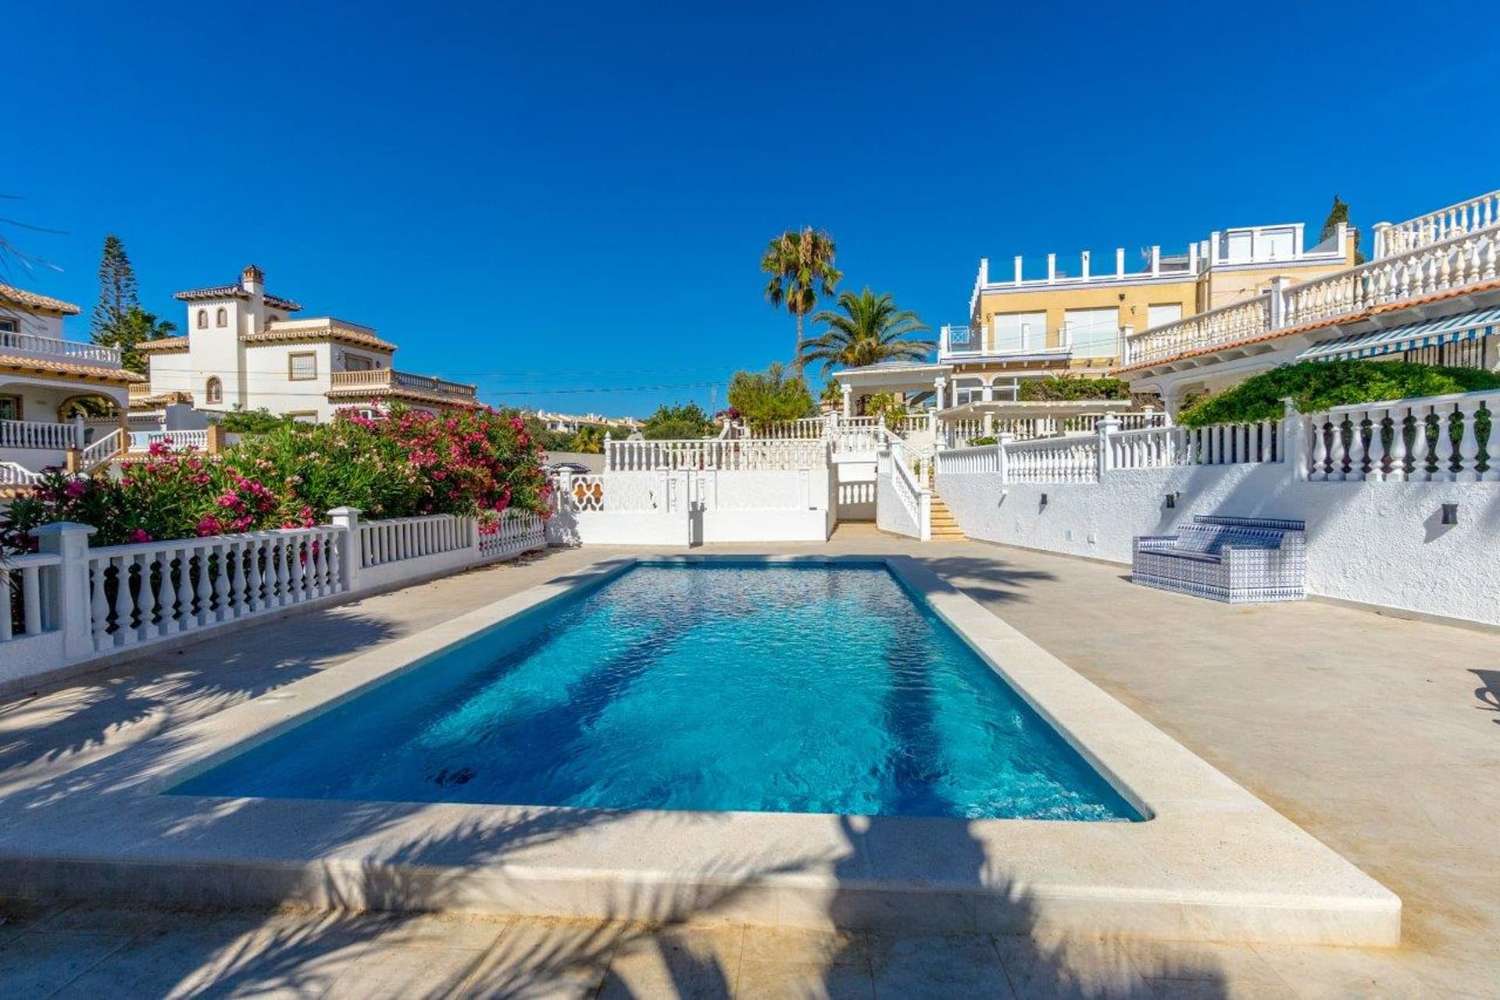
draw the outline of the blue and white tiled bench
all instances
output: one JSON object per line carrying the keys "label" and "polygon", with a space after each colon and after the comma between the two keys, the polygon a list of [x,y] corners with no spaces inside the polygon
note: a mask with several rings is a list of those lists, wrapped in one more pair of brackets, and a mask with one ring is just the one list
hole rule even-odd
{"label": "blue and white tiled bench", "polygon": [[1133,547],[1132,578],[1135,583],[1231,603],[1303,600],[1306,557],[1304,522],[1295,520],[1196,515],[1192,524],[1183,526],[1177,535],[1135,537]]}

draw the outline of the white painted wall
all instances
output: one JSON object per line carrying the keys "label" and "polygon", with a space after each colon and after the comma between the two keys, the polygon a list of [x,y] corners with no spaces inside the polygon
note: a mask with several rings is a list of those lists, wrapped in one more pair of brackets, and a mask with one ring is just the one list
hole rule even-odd
{"label": "white painted wall", "polygon": [[[1197,513],[1301,519],[1307,523],[1309,552],[1307,586],[1312,594],[1500,626],[1500,587],[1495,586],[1495,567],[1500,564],[1500,483],[1308,482],[1293,480],[1285,463],[1107,471],[1098,484],[1001,484],[998,473],[940,474],[936,487],[969,537],[1129,564],[1133,536],[1170,533]],[[1459,503],[1459,525],[1440,525],[1442,503]],[[1182,493],[1175,509],[1165,507],[1167,493]]]}
{"label": "white painted wall", "polygon": [[876,499],[877,514],[876,523],[878,530],[919,538],[921,534],[920,526],[915,518],[911,516],[897,495],[892,480],[892,475],[889,458],[881,458],[877,472]]}
{"label": "white painted wall", "polygon": [[836,459],[832,467],[837,519],[841,521],[876,521],[876,463],[872,461],[840,461]]}
{"label": "white painted wall", "polygon": [[[244,347],[244,380],[248,410],[264,408],[273,413],[314,413],[321,422],[332,419],[334,408],[326,396],[331,384],[332,344],[326,342],[298,344],[251,344]],[[288,374],[291,354],[314,354],[316,361],[316,379],[291,381]],[[341,405],[353,405],[360,401],[350,400]]]}

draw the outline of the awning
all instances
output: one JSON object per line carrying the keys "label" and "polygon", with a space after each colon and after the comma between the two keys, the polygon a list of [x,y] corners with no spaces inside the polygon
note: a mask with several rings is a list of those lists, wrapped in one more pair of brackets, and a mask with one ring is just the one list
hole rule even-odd
{"label": "awning", "polygon": [[1500,307],[1460,314],[1382,330],[1340,337],[1314,345],[1301,353],[1296,360],[1360,359],[1425,347],[1452,343],[1495,335],[1500,328]]}

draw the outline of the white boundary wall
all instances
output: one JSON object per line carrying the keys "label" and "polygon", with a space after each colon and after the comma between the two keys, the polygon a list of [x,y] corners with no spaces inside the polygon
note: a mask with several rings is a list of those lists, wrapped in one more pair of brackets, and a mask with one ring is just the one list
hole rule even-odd
{"label": "white boundary wall", "polygon": [[471,518],[443,515],[363,522],[356,508],[330,510],[331,523],[310,527],[92,548],[87,543],[94,527],[60,522],[38,529],[42,552],[10,558],[9,587],[0,581],[0,691],[24,680],[116,659],[136,649],[189,642],[200,633],[297,607],[342,603],[363,595],[517,556],[546,545],[543,518],[531,512],[507,511],[491,532]]}
{"label": "white boundary wall", "polygon": [[[1197,513],[1301,519],[1307,523],[1308,592],[1328,597],[1500,626],[1500,589],[1495,586],[1495,567],[1500,564],[1500,485],[1491,482],[1469,483],[1348,481],[1309,482],[1296,479],[1284,463],[1105,470],[1097,483],[1006,483],[1000,472],[938,473],[938,491],[970,538],[1130,564],[1133,536],[1170,534]],[[1458,503],[1458,525],[1442,525],[1442,504]],[[1167,508],[1167,494],[1174,494],[1175,507]]]}

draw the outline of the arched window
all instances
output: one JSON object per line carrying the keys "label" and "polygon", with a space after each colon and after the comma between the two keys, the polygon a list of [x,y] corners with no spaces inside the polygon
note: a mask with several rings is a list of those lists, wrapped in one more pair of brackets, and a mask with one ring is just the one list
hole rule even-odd
{"label": "arched window", "polygon": [[227,308],[221,307],[217,310],[216,317],[216,326],[222,328],[227,326]]}
{"label": "arched window", "polygon": [[222,403],[222,385],[219,377],[211,377],[207,380],[206,387],[206,402],[211,404]]}
{"label": "arched window", "polygon": [[208,329],[208,314],[206,309],[200,309],[197,314],[196,325],[198,329]]}

